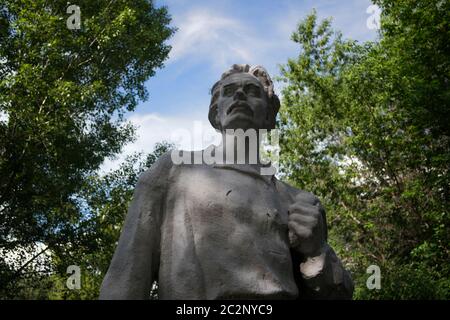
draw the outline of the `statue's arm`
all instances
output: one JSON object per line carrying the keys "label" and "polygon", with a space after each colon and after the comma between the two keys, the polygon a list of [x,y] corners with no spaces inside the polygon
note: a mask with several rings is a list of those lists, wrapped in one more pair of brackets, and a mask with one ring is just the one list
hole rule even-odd
{"label": "statue's arm", "polygon": [[[321,255],[314,257],[305,258],[300,256],[293,258],[297,273],[296,277],[297,283],[299,287],[300,299],[343,299],[347,300],[352,298],[354,286],[349,272],[345,269],[333,250],[327,243],[323,249]],[[297,255],[294,252],[293,256]]]}
{"label": "statue's arm", "polygon": [[317,229],[317,231],[323,233],[321,238],[325,240],[319,251],[313,255],[306,256],[293,249],[293,257],[295,272],[297,273],[296,278],[300,294],[300,299],[351,299],[353,294],[353,282],[349,273],[344,267],[334,251],[327,242],[327,233],[326,213],[318,199],[314,197],[321,216],[322,227]]}
{"label": "statue's arm", "polygon": [[160,229],[163,213],[163,204],[167,187],[167,182],[171,164],[170,155],[166,153],[147,171],[141,175],[134,192],[133,198],[128,211],[117,247],[110,265],[102,284],[100,294],[100,299],[149,299],[152,284],[158,271],[159,263],[160,239]]}
{"label": "statue's arm", "polygon": [[328,238],[326,215],[325,211],[318,198],[311,193],[300,190],[289,185],[281,181],[278,185],[280,195],[284,198],[286,202],[291,204],[288,210],[289,239],[291,248],[291,254],[295,280],[299,289],[299,299],[351,299],[353,292],[353,283],[350,274],[343,266],[341,262],[327,242]]}

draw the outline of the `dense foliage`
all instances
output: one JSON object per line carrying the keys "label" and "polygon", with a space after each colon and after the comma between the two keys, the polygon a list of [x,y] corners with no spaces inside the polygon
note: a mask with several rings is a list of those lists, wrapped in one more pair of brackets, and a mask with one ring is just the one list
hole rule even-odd
{"label": "dense foliage", "polygon": [[0,232],[0,290],[10,297],[18,293],[12,289],[24,276],[37,271],[35,267],[31,268],[42,256],[41,251],[63,252],[69,243],[73,246],[83,246],[90,233],[82,232],[90,223],[78,198],[86,184],[86,179],[96,171],[104,159],[118,153],[123,145],[133,139],[133,128],[122,120],[125,113],[134,109],[138,101],[148,97],[143,83],[161,67],[170,49],[166,42],[173,32],[166,8],[156,8],[150,0],[82,0],[75,2],[80,9],[80,29],[70,29],[67,25],[73,11],[66,12],[70,4],[66,1],[22,0],[5,0],[0,3]]}
{"label": "dense foliage", "polygon": [[[291,39],[300,46],[299,55],[282,67],[282,80],[286,83],[279,126],[282,131],[281,154],[285,177],[297,186],[315,193],[321,198],[327,209],[331,241],[352,272],[356,283],[355,298],[416,299],[450,298],[449,235],[449,185],[450,41],[450,3],[446,1],[417,1],[380,0],[375,2],[382,10],[379,41],[362,43],[345,39],[331,28],[331,20],[317,21],[315,11],[299,24]],[[367,290],[366,280],[370,275],[365,271],[372,264],[381,268],[381,290]]]}

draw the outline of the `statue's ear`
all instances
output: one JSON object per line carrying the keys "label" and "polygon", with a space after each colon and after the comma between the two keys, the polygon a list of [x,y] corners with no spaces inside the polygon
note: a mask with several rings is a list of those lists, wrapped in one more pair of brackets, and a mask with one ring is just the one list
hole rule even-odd
{"label": "statue's ear", "polygon": [[217,109],[217,104],[215,104],[211,106],[209,111],[208,118],[211,124],[215,129],[219,130],[220,126],[220,121]]}
{"label": "statue's ear", "polygon": [[215,117],[215,122],[214,127],[215,129],[220,131],[221,129],[220,119],[218,113],[219,112],[216,112]]}
{"label": "statue's ear", "polygon": [[266,114],[265,123],[265,128],[268,130],[275,129],[275,119],[273,115],[271,110],[268,110]]}
{"label": "statue's ear", "polygon": [[269,130],[275,129],[276,123],[276,117],[278,113],[280,106],[280,102],[277,96],[273,95],[269,100],[270,107],[268,108],[266,116],[266,128]]}
{"label": "statue's ear", "polygon": [[219,130],[220,126],[220,120],[218,114],[218,108],[217,101],[219,97],[221,91],[217,89],[213,89],[217,86],[217,82],[213,87],[212,91],[213,93],[213,97],[212,95],[208,116],[208,118],[212,126],[217,130]]}

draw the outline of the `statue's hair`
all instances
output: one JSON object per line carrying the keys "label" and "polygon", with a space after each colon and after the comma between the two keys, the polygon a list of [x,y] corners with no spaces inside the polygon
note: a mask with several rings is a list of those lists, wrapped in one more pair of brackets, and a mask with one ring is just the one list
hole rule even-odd
{"label": "statue's hair", "polygon": [[223,80],[229,76],[238,73],[246,73],[253,76],[261,83],[268,98],[270,115],[269,113],[269,129],[275,128],[275,119],[280,107],[280,102],[278,96],[274,92],[273,83],[266,69],[258,65],[252,67],[247,64],[234,64],[229,70],[222,74],[221,79],[214,84],[211,90],[211,99],[208,117],[210,122],[215,129],[219,129],[219,125],[216,121],[217,107],[217,101],[220,95],[220,90]]}

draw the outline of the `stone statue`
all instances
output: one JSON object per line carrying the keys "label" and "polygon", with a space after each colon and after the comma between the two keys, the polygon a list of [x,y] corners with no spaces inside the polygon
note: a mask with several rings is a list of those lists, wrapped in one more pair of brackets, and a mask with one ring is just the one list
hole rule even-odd
{"label": "stone statue", "polygon": [[[158,299],[351,299],[353,290],[352,280],[327,242],[327,229],[324,210],[319,201],[313,194],[292,187],[271,175],[260,175],[260,169],[266,164],[250,162],[247,155],[243,163],[208,164],[204,162],[193,164],[174,164],[173,153],[165,153],[139,180],[114,256],[101,288],[100,299],[148,299],[154,279],[159,283]],[[280,105],[278,97],[274,94],[272,81],[265,69],[259,66],[235,65],[213,86],[209,117],[211,124],[222,133],[223,143],[201,151],[179,152],[186,159],[202,158],[206,153],[213,156],[220,151],[224,157],[237,149],[229,133],[231,129],[274,129],[276,115]]]}

